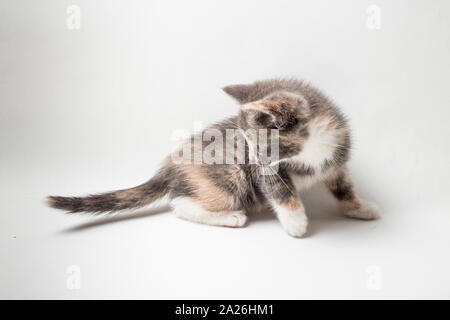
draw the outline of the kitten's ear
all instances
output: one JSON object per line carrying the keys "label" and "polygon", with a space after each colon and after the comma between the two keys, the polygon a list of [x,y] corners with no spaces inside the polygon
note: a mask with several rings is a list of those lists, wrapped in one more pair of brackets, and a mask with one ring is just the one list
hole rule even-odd
{"label": "kitten's ear", "polygon": [[246,122],[252,127],[262,127],[267,128],[276,127],[277,123],[277,118],[270,109],[265,108],[264,104],[258,103],[248,103],[241,106],[241,113],[245,118]]}
{"label": "kitten's ear", "polygon": [[252,86],[250,85],[236,84],[238,85],[230,85],[222,88],[223,91],[228,94],[239,102],[241,103],[245,101],[248,97]]}

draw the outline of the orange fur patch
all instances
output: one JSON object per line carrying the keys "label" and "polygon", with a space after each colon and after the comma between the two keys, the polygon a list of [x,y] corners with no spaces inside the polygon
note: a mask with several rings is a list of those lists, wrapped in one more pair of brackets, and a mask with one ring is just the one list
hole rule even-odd
{"label": "orange fur patch", "polygon": [[342,208],[346,211],[358,210],[361,206],[359,199],[357,199],[353,201],[341,201],[340,204]]}
{"label": "orange fur patch", "polygon": [[283,207],[288,210],[293,211],[298,209],[301,208],[301,204],[300,200],[294,197],[290,197],[290,198],[288,201],[288,202],[283,203],[282,206]]}
{"label": "orange fur patch", "polygon": [[203,171],[201,165],[186,165],[180,167],[186,175],[188,179],[188,183],[194,187],[194,194],[193,200],[197,202],[203,209],[213,212],[233,210],[232,204],[233,200],[231,196],[227,192],[216,185]]}

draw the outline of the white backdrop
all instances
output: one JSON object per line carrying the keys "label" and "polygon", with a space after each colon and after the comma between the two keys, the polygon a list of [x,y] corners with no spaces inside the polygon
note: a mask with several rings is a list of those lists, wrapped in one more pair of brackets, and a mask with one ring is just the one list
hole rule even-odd
{"label": "white backdrop", "polygon": [[[450,298],[449,251],[450,207],[448,203],[450,115],[450,3],[444,0],[244,1],[178,1],[0,0],[0,298],[363,298]],[[229,229],[197,225],[176,219],[170,212],[155,214],[148,210],[139,211],[132,219],[101,220],[84,216],[70,216],[45,207],[42,200],[47,194],[78,195],[134,186],[148,179],[172,148],[171,135],[178,128],[192,130],[195,120],[207,124],[236,113],[238,106],[219,89],[225,85],[284,75],[307,79],[328,93],[351,119],[355,144],[350,166],[361,194],[379,205],[383,219],[371,222],[348,220],[338,215],[333,201],[320,186],[304,195],[312,226],[306,239],[289,238],[276,220],[265,212],[252,219],[246,229]]]}

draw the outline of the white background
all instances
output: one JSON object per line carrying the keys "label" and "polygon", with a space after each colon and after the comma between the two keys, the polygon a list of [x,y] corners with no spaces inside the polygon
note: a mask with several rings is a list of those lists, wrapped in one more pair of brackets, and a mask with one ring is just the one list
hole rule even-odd
{"label": "white background", "polygon": [[[0,0],[0,298],[253,298],[257,299],[342,298],[450,298],[450,217],[449,194],[450,38],[450,5],[449,1],[350,1],[239,1],[89,1],[42,1]],[[355,143],[350,167],[360,193],[380,206],[383,219],[369,223],[341,218],[332,199],[321,186],[303,195],[311,221],[307,239],[289,238],[273,217],[265,212],[251,219],[247,228],[231,229],[198,225],[177,219],[169,211],[152,215],[152,210],[142,210],[122,220],[69,215],[44,207],[43,200],[47,194],[78,195],[131,187],[147,180],[174,145],[170,137],[176,128],[192,130],[195,120],[207,124],[236,113],[238,106],[219,89],[224,85],[285,76],[307,79],[330,95],[351,119]],[[81,7],[81,30],[68,30],[66,9],[71,3]],[[366,7],[375,4],[381,9],[381,29],[368,29]],[[81,288],[70,290],[73,277],[66,271],[74,264],[81,271]]]}

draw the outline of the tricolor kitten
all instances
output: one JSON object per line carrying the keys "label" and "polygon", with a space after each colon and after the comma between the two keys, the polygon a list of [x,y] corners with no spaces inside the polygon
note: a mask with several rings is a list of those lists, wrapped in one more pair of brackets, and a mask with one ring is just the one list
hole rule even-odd
{"label": "tricolor kitten", "polygon": [[[101,213],[141,207],[167,195],[178,217],[195,222],[220,226],[241,227],[246,224],[248,211],[257,207],[270,206],[289,235],[300,238],[307,231],[308,219],[298,192],[319,182],[324,182],[341,206],[347,217],[371,220],[379,217],[375,206],[359,198],[356,194],[346,166],[350,150],[350,132],[345,118],[334,104],[318,90],[306,83],[294,80],[265,80],[246,85],[229,85],[222,89],[241,105],[238,115],[205,129],[218,131],[224,135],[227,129],[236,129],[243,134],[249,129],[278,129],[279,157],[276,170],[271,167],[276,163],[263,164],[249,162],[250,157],[255,150],[257,154],[262,150],[270,150],[271,135],[267,143],[258,141],[256,146],[249,143],[245,145],[244,162],[227,164],[187,162],[179,163],[168,157],[159,171],[147,182],[134,188],[84,197],[66,197],[52,196],[48,198],[48,206],[73,212]],[[237,148],[236,139],[224,143],[224,155]],[[194,151],[191,143],[202,133],[195,135],[182,146]],[[275,172],[266,176],[260,171],[263,166]],[[203,147],[208,144],[202,140]]]}

